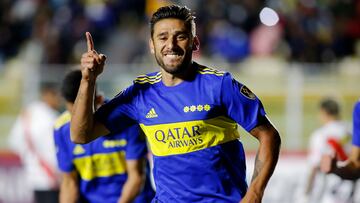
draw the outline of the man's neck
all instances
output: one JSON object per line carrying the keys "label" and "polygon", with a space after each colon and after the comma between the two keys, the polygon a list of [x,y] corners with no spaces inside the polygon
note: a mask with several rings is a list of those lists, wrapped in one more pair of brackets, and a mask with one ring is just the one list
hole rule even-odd
{"label": "man's neck", "polygon": [[185,80],[181,77],[179,77],[170,73],[167,72],[162,69],[161,68],[162,76],[162,82],[163,82],[165,86],[175,86],[183,82]]}
{"label": "man's neck", "polygon": [[335,123],[333,122],[338,122],[339,120],[339,118],[335,117],[331,117],[327,119],[327,121],[326,119],[324,123],[326,124]]}
{"label": "man's neck", "polygon": [[193,62],[191,63],[190,63],[188,67],[183,73],[177,74],[172,74],[167,72],[163,69],[161,69],[162,77],[162,81],[165,86],[174,86],[178,85],[184,81],[186,80],[190,80],[193,76],[195,74],[193,74],[195,69],[191,66],[193,66]]}

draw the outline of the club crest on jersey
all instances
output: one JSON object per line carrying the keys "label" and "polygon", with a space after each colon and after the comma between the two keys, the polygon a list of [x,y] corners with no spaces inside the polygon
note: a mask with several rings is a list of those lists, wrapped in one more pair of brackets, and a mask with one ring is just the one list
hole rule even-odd
{"label": "club crest on jersey", "polygon": [[251,90],[244,85],[243,85],[240,90],[241,94],[250,99],[255,99],[256,97],[254,93],[252,92],[251,91]]}

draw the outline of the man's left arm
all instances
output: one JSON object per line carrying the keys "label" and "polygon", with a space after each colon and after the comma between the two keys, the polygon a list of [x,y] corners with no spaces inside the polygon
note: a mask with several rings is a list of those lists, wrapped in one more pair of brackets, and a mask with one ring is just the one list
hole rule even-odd
{"label": "man's left arm", "polygon": [[145,163],[144,159],[139,159],[141,160],[127,160],[126,163],[127,174],[128,176],[126,181],[122,189],[122,192],[120,197],[118,201],[118,203],[130,203],[134,201],[134,200],[140,192],[143,187],[144,181],[145,181],[144,164]]}
{"label": "man's left arm", "polygon": [[256,156],[254,170],[252,179],[247,192],[243,199],[242,199],[241,203],[249,202],[254,203],[260,203],[262,199],[264,192],[266,186],[274,170],[278,160],[281,142],[280,136],[278,132],[270,122],[266,123],[258,126],[251,130],[250,132],[253,136],[259,140],[259,148]]}
{"label": "man's left arm", "polygon": [[78,172],[75,170],[74,170],[70,172],[63,172],[62,175],[62,179],[60,187],[59,202],[62,203],[74,203],[78,202],[80,194],[79,187]]}

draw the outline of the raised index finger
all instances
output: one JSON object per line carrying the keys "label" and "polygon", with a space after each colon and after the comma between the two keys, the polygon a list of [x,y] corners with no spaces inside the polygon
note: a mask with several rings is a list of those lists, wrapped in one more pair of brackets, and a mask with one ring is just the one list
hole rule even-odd
{"label": "raised index finger", "polygon": [[94,50],[94,45],[92,37],[90,33],[91,32],[86,32],[87,46],[87,48],[88,52]]}

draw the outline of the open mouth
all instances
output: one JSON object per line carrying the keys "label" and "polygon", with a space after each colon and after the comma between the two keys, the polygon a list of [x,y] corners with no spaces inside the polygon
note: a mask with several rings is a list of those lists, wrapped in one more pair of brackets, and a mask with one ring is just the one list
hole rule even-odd
{"label": "open mouth", "polygon": [[178,52],[171,51],[173,52],[165,52],[164,55],[165,57],[171,60],[173,60],[178,59],[182,57],[182,53]]}
{"label": "open mouth", "polygon": [[174,59],[178,59],[182,57],[182,55],[178,53],[170,53],[168,54],[164,54],[165,57],[172,60]]}

